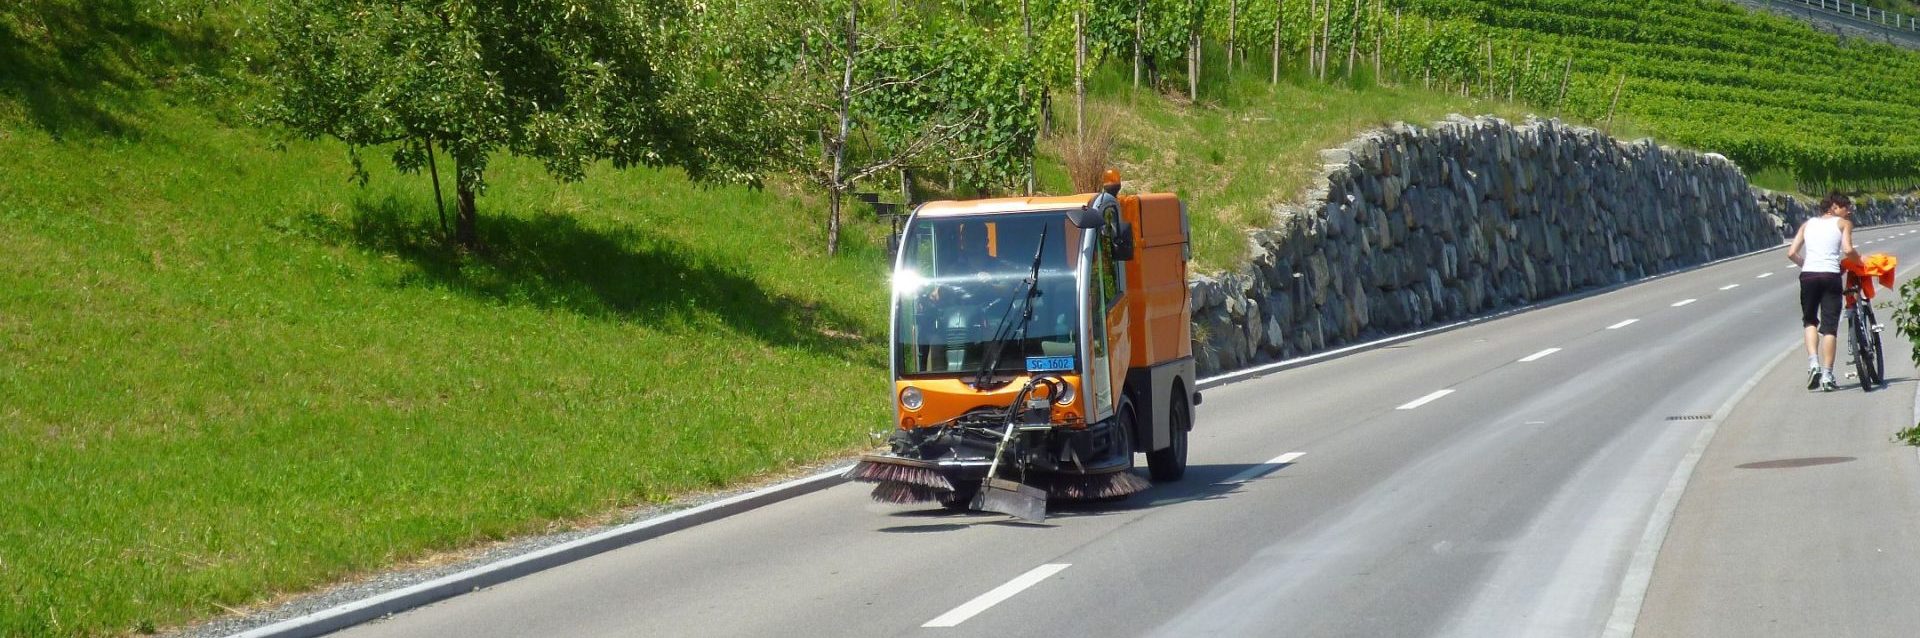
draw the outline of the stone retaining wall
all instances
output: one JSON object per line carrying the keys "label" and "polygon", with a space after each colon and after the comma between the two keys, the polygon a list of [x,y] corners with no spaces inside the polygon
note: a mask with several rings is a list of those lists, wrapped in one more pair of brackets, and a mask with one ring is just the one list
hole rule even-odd
{"label": "stone retaining wall", "polygon": [[[1587,288],[1624,282],[1778,244],[1813,210],[1812,201],[1752,188],[1739,168],[1722,156],[1612,139],[1595,130],[1535,119],[1517,127],[1499,119],[1453,117],[1428,129],[1403,124],[1365,135],[1338,149],[1323,152],[1325,172],[1302,202],[1277,207],[1274,226],[1250,232],[1251,264],[1243,271],[1193,279],[1188,286],[1194,309],[1196,357],[1203,376],[1506,309]],[[1916,219],[1920,203],[1903,199],[1864,203],[1856,215],[1862,225]]]}

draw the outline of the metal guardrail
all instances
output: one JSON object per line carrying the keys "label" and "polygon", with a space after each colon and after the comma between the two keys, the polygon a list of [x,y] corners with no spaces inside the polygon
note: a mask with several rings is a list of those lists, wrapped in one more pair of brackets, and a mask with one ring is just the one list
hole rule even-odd
{"label": "metal guardrail", "polygon": [[1883,10],[1843,0],[1764,0],[1769,5],[1797,5],[1838,16],[1850,17],[1858,20],[1874,23],[1887,28],[1920,33],[1920,18]]}

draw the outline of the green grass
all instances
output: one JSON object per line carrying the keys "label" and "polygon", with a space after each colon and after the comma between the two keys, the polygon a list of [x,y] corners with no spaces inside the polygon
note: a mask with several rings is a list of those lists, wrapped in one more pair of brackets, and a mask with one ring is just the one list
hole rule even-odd
{"label": "green grass", "polygon": [[428,181],[379,170],[366,190],[349,186],[345,152],[334,144],[298,143],[276,152],[260,133],[227,127],[191,109],[157,104],[118,121],[139,135],[64,142],[15,114],[0,127],[0,354],[0,615],[0,635],[101,634],[172,625],[413,558],[734,482],[858,448],[886,424],[883,263],[872,224],[856,224],[847,255],[824,259],[814,201],[738,188],[696,189],[674,172],[601,170],[579,185],[557,186],[529,162],[502,160],[491,170],[493,189],[480,200],[486,255],[461,255],[439,242]]}
{"label": "green grass", "polygon": [[1916,425],[1915,427],[1909,428],[1900,432],[1895,435],[1895,440],[1910,446],[1920,447],[1920,425]]}

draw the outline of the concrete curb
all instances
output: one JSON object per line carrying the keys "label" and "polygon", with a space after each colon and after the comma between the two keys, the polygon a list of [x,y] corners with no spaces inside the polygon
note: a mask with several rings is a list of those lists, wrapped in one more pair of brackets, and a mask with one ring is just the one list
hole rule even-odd
{"label": "concrete curb", "polygon": [[678,512],[624,525],[566,543],[498,561],[422,583],[232,635],[233,638],[311,638],[497,584],[764,506],[838,485],[847,467],[843,466]]}

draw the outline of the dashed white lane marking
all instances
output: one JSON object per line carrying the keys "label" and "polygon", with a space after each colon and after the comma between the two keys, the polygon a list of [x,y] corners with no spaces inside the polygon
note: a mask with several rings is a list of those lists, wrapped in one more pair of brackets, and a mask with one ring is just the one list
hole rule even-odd
{"label": "dashed white lane marking", "polygon": [[1637,319],[1628,319],[1612,325],[1607,328],[1609,330],[1614,330],[1622,328],[1637,322],[1639,320]]}
{"label": "dashed white lane marking", "polygon": [[1758,274],[1756,278],[1765,278],[1770,276],[1775,273],[1769,272]]}
{"label": "dashed white lane marking", "polygon": [[1259,464],[1216,483],[1215,485],[1231,485],[1245,483],[1261,477],[1267,474],[1290,465],[1303,456],[1304,452],[1292,452],[1278,456],[1264,463]]}
{"label": "dashed white lane marking", "polygon": [[1454,392],[1454,389],[1443,389],[1435,392],[1400,406],[1396,410],[1411,410],[1443,397]]}
{"label": "dashed white lane marking", "polygon": [[1518,360],[1520,362],[1530,362],[1535,361],[1560,351],[1562,348],[1550,348],[1540,351]]}
{"label": "dashed white lane marking", "polygon": [[953,627],[1069,567],[1071,564],[1044,564],[992,590],[985,593],[922,625],[922,627]]}
{"label": "dashed white lane marking", "polygon": [[1679,307],[1688,305],[1698,300],[1694,298],[1688,298],[1671,304],[1671,307]]}
{"label": "dashed white lane marking", "polygon": [[1740,284],[1732,284],[1720,287],[1719,290],[1724,291],[1733,289],[1739,287]]}

